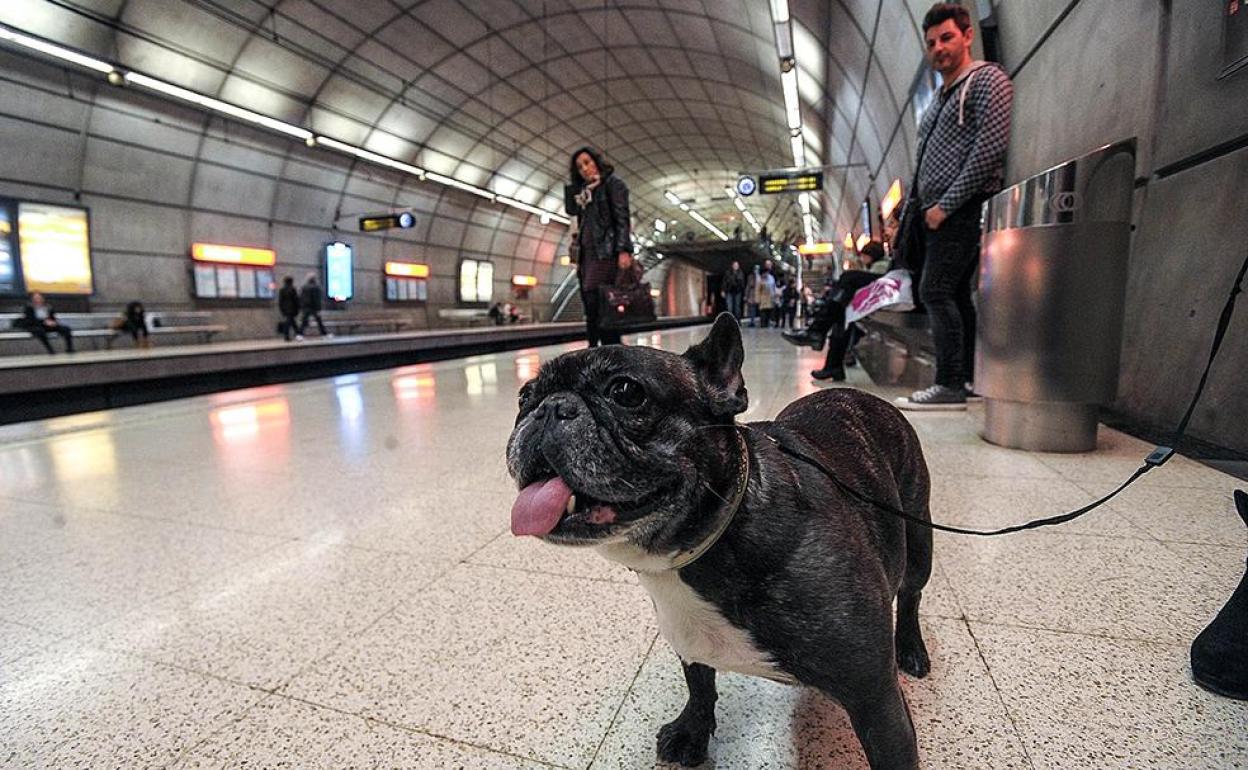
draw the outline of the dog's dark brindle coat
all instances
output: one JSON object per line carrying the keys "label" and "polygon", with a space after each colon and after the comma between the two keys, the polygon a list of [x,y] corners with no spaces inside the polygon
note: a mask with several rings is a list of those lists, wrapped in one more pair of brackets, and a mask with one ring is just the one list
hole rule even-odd
{"label": "dog's dark brindle coat", "polygon": [[[720,628],[707,630],[718,640],[725,628],[745,641],[773,669],[764,675],[816,687],[845,706],[872,768],[915,768],[918,762],[915,733],[897,681],[897,667],[921,678],[930,666],[918,621],[919,596],[931,573],[932,533],[849,499],[820,471],[781,452],[771,438],[817,459],[865,496],[928,518],[929,477],[917,436],[899,412],[883,401],[854,389],[825,390],[791,403],[775,420],[733,428],[734,417],[747,407],[747,395],[740,369],[744,354],[736,322],[721,315],[707,339],[680,356],[652,349],[614,346],[571,352],[546,363],[521,392],[520,411],[508,450],[509,467],[521,489],[558,475],[574,493],[575,511],[562,515],[544,539],[565,545],[597,545],[601,553],[634,566],[656,602],[664,635],[680,653],[706,648],[688,644],[708,615],[678,617],[671,635],[661,622],[672,591],[692,592],[676,609],[707,606]],[[682,660],[690,697],[685,708],[658,736],[659,758],[691,766],[703,762],[715,723],[715,660]],[[749,479],[744,499],[721,538],[700,558],[676,572],[664,573],[674,555],[709,540],[735,491],[741,450],[734,431],[742,429],[749,456]],[[587,515],[593,506],[613,510],[612,522]],[[893,598],[897,599],[896,631],[892,621]]]}

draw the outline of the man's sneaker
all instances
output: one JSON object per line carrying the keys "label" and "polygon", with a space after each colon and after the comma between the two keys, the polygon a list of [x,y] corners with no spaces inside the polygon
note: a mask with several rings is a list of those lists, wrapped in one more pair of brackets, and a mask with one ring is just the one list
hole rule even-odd
{"label": "man's sneaker", "polygon": [[983,395],[975,391],[972,383],[964,383],[963,390],[967,403],[978,403],[983,401]]}
{"label": "man's sneaker", "polygon": [[905,410],[966,410],[966,396],[961,388],[951,388],[936,384],[928,388],[914,392],[908,397],[902,397],[895,400],[895,405],[899,408]]}

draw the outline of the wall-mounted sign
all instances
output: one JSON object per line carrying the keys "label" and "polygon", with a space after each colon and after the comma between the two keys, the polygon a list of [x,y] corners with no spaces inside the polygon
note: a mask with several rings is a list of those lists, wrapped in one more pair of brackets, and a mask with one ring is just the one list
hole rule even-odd
{"label": "wall-mounted sign", "polygon": [[325,245],[324,250],[325,274],[325,286],[327,296],[333,300],[343,302],[350,300],[353,296],[353,250],[350,245],[340,242],[332,242]]}
{"label": "wall-mounted sign", "polygon": [[735,188],[738,195],[745,197],[752,195],[757,189],[757,183],[753,177],[748,175],[742,175],[737,180]]}
{"label": "wall-mounted sign", "polygon": [[799,255],[810,256],[830,254],[834,253],[838,245],[831,242],[815,242],[813,243],[803,243],[798,246]]}
{"label": "wall-mounted sign", "polygon": [[493,289],[493,265],[489,262],[469,259],[465,259],[460,262],[459,279],[459,301],[467,303],[487,303],[491,301]]}
{"label": "wall-mounted sign", "polygon": [[880,203],[881,215],[883,219],[887,220],[896,211],[902,200],[902,188],[900,179],[894,179]]}
{"label": "wall-mounted sign", "polygon": [[86,209],[38,203],[20,202],[18,206],[18,233],[22,272],[26,291],[53,294],[73,294],[88,295],[94,292],[90,254],[88,215]]}
{"label": "wall-mounted sign", "polygon": [[513,275],[512,280],[512,284],[517,287],[524,287],[529,288],[537,286],[538,282],[536,276],[528,275]]}
{"label": "wall-mounted sign", "polygon": [[861,202],[859,211],[861,232],[869,241],[874,230],[873,223],[872,211],[870,203],[870,197],[869,195]]}
{"label": "wall-mounted sign", "polygon": [[802,192],[817,191],[822,189],[824,176],[823,171],[796,171],[759,174],[759,185],[761,194],[797,193]]}
{"label": "wall-mounted sign", "polygon": [[198,262],[207,262],[251,266],[261,266],[270,267],[276,264],[276,254],[274,250],[221,244],[195,243],[192,246],[192,259]]}
{"label": "wall-mounted sign", "polygon": [[405,211],[400,213],[360,217],[359,222],[359,228],[361,232],[373,232],[397,228],[405,229],[413,227],[416,222],[415,216],[410,212]]}
{"label": "wall-mounted sign", "polygon": [[17,252],[15,202],[0,198],[0,295],[16,296],[22,293]]}
{"label": "wall-mounted sign", "polygon": [[1226,77],[1248,66],[1248,4],[1242,0],[1224,0],[1223,5],[1225,12],[1223,32],[1223,68],[1218,77]]}
{"label": "wall-mounted sign", "polygon": [[429,265],[425,264],[393,261],[386,261],[384,268],[386,276],[416,278],[428,278],[430,274],[430,270]]}

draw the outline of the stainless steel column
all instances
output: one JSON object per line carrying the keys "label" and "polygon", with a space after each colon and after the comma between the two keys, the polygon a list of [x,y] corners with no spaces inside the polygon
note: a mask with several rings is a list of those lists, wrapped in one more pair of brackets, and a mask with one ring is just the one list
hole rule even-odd
{"label": "stainless steel column", "polygon": [[1036,451],[1076,452],[1093,450],[1096,444],[1098,406],[1112,401],[1116,392],[1129,247],[1135,151],[1135,139],[1112,144],[1038,174],[994,196],[985,205],[984,239],[981,257],[976,357],[976,388],[985,396],[984,438],[993,444]]}

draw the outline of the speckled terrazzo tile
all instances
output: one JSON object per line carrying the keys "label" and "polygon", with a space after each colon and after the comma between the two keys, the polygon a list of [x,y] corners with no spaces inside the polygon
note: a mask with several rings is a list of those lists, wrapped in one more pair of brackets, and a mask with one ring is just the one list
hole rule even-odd
{"label": "speckled terrazzo tile", "polygon": [[13,534],[13,540],[26,552],[26,557],[0,565],[0,617],[62,635],[77,633],[89,626],[109,620],[166,594],[209,577],[283,542],[276,538],[195,527],[166,522],[67,512],[62,522]]}
{"label": "speckled terrazzo tile", "polygon": [[[1144,458],[1154,450],[1155,446],[1102,426],[1100,430],[1097,450],[1091,453],[1075,454],[1035,453],[1036,459],[1065,477],[1080,482],[1091,482],[1104,487],[1105,494],[1124,481],[1144,463]],[[1209,488],[1230,490],[1238,482],[1235,478],[1180,455],[1172,458],[1164,465],[1149,471],[1139,483],[1146,481],[1159,486]]]}
{"label": "speckled terrazzo tile", "polygon": [[[1108,506],[1159,540],[1186,543],[1203,543],[1248,548],[1248,531],[1235,509],[1232,493],[1234,486],[1201,488],[1177,488],[1155,484],[1151,472],[1113,499]],[[1085,489],[1095,486],[1084,482],[1079,482]],[[1248,484],[1242,484],[1237,488],[1248,488]],[[1167,466],[1163,466],[1158,472],[1164,471]]]}
{"label": "speckled terrazzo tile", "polygon": [[1191,679],[1188,646],[1120,640],[972,623],[972,629],[995,680],[1038,767],[1225,767],[1213,760],[1235,755],[1248,764],[1248,703],[1220,697],[1200,689]]}
{"label": "speckled terrazzo tile", "polygon": [[1142,730],[1131,728],[1090,726],[1083,722],[1069,723],[1048,719],[1041,715],[1027,715],[1018,721],[1018,728],[1027,746],[1035,770],[1068,770],[1072,768],[1093,768],[1111,770],[1242,770],[1248,766],[1248,733],[1213,736],[1175,734],[1168,730]]}
{"label": "speckled terrazzo tile", "polygon": [[1020,533],[998,538],[974,539],[938,533],[936,549],[941,554],[943,567],[967,617],[973,620],[1179,644],[1189,640],[1200,597],[1208,593],[1208,586],[1174,554],[1157,541],[1060,534]]}
{"label": "speckled terrazzo tile", "polygon": [[418,596],[410,597],[394,612],[297,676],[285,691],[289,696],[497,750],[571,767],[587,764],[656,634],[650,601],[640,586],[546,575],[462,564]]}
{"label": "speckled terrazzo tile", "polygon": [[470,563],[510,569],[635,584],[639,583],[633,572],[622,566],[604,558],[591,548],[577,548],[552,545],[532,537],[515,537],[509,531],[500,535],[469,558]]}
{"label": "speckled terrazzo tile", "polygon": [[[997,529],[1040,518],[1053,516],[1083,507],[1097,498],[1072,482],[1058,478],[1042,479],[956,476],[932,476],[931,508],[933,520],[942,524],[982,530]],[[1110,508],[1102,508],[1061,526],[1037,529],[1038,533],[1092,534],[1113,537],[1132,537],[1148,539],[1149,534]]]}
{"label": "speckled terrazzo tile", "polygon": [[418,595],[433,578],[452,564],[449,560],[428,559],[329,545],[298,541],[285,543],[220,575],[170,595],[87,634],[83,641],[265,689],[281,686],[305,666],[331,650],[338,642],[365,629],[404,598]]}
{"label": "speckled terrazzo tile", "polygon": [[46,767],[157,767],[166,765],[215,727],[237,717],[260,698],[262,693],[214,679],[124,655],[67,642],[8,664],[0,681],[0,756],[6,766],[25,768]]}
{"label": "speckled terrazzo tile", "polygon": [[957,595],[950,584],[942,565],[942,554],[935,553],[932,572],[927,585],[923,588],[920,606],[920,615],[948,618],[960,618],[963,612],[958,602]]}
{"label": "speckled terrazzo tile", "polygon": [[912,425],[925,447],[929,444],[982,445],[984,441],[978,436],[982,423],[982,414],[967,412],[902,412]]}
{"label": "speckled terrazzo tile", "polygon": [[1058,478],[1058,473],[1042,463],[1029,453],[997,447],[981,442],[976,445],[952,443],[925,443],[924,454],[931,476],[949,477],[954,476],[1022,478]]}
{"label": "speckled terrazzo tile", "polygon": [[278,696],[271,696],[200,745],[177,767],[237,767],[346,768],[351,767],[406,768],[436,770],[455,768],[490,770],[542,770],[553,766],[417,733]]}
{"label": "speckled terrazzo tile", "polygon": [[[730,673],[718,675],[717,730],[710,743],[711,766],[719,770],[754,770],[758,768],[792,768],[796,770],[831,768],[867,768],[866,759],[842,707],[812,689],[788,686],[761,679]],[[1027,768],[1019,741],[1008,720],[963,622],[927,619],[922,623],[933,663],[932,673],[921,681],[902,676],[902,686],[915,721],[923,767],[948,768]],[[656,762],[655,737],[659,728],[679,713],[688,697],[679,662],[661,639],[634,685],[593,766],[594,770],[670,767]]]}
{"label": "speckled terrazzo tile", "polygon": [[0,673],[4,667],[25,656],[39,651],[58,641],[60,638],[24,625],[0,620]]}
{"label": "speckled terrazzo tile", "polygon": [[1239,584],[1248,565],[1248,551],[1241,547],[1232,547],[1175,543],[1164,543],[1165,547],[1179,559],[1185,569],[1191,573],[1193,582],[1203,588],[1192,597],[1188,610],[1182,618],[1189,638],[1194,638],[1217,614]]}

